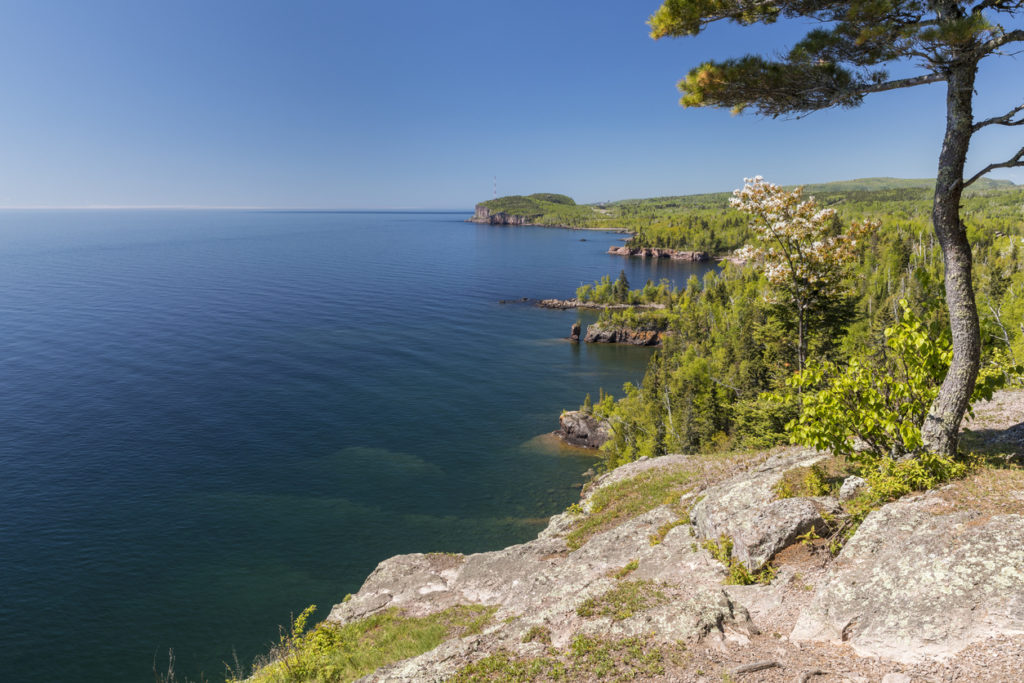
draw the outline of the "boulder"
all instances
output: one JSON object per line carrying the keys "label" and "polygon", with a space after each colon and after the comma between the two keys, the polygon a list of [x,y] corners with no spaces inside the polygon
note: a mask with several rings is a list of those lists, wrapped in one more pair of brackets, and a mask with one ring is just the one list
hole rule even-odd
{"label": "boulder", "polygon": [[575,322],[571,328],[570,338],[572,341],[579,342],[581,334],[581,326],[580,322]]}
{"label": "boulder", "polygon": [[855,497],[867,488],[868,484],[863,478],[856,476],[850,476],[843,481],[838,494],[839,499],[844,502],[848,501]]}
{"label": "boulder", "polygon": [[700,538],[718,541],[723,535],[733,540],[733,557],[744,564],[751,571],[755,571],[782,549],[794,543],[799,536],[813,529],[823,536],[827,533],[827,525],[821,514],[841,515],[841,509],[836,502],[827,498],[790,498],[778,500],[773,487],[790,468],[812,465],[823,457],[811,451],[773,458],[760,467],[736,476],[708,489],[703,498],[692,508],[691,517]]}
{"label": "boulder", "polygon": [[591,448],[599,448],[610,439],[611,435],[610,425],[607,421],[598,419],[588,413],[581,411],[564,411],[559,419],[560,427],[559,436],[569,444]]}
{"label": "boulder", "polygon": [[930,657],[944,658],[991,636],[1024,634],[1024,516],[1013,514],[986,516],[977,511],[951,513],[939,496],[929,495],[892,503],[870,514],[840,554],[792,632],[791,639],[847,643],[861,656],[881,656],[912,663]]}

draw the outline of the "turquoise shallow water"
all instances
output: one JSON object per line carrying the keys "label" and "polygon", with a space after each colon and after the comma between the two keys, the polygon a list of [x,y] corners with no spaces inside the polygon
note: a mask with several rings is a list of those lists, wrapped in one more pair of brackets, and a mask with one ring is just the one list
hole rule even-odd
{"label": "turquoise shallow water", "polygon": [[706,266],[621,259],[604,253],[621,235],[546,229],[480,226],[463,222],[467,213],[408,213],[96,211],[0,213],[0,568],[0,678],[6,680],[136,681],[151,678],[153,665],[174,648],[178,675],[218,679],[235,652],[243,663],[264,650],[290,615],[315,602],[326,612],[388,555],[418,551],[481,551],[527,540],[572,500],[591,459],[538,436],[555,429],[559,410],[579,406],[585,393],[640,380],[649,349],[573,345],[564,340],[577,313],[496,303],[507,298],[571,296],[576,286],[624,268],[633,284],[665,276],[680,282]]}

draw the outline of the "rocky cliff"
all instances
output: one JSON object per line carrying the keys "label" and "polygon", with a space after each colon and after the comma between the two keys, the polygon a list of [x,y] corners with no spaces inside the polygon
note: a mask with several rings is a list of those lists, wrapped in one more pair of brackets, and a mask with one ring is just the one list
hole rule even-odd
{"label": "rocky cliff", "polygon": [[517,226],[532,225],[532,216],[514,215],[503,212],[492,213],[488,207],[481,205],[476,205],[474,215],[469,221],[494,225],[508,225]]}
{"label": "rocky cliff", "polygon": [[[535,540],[498,551],[471,555],[421,554],[397,556],[381,563],[353,598],[333,608],[328,622],[345,624],[395,607],[410,615],[428,614],[459,604],[484,604],[498,608],[488,627],[475,636],[451,639],[427,653],[376,671],[367,681],[445,680],[458,674],[470,680],[594,680],[608,676],[670,681],[845,681],[897,683],[912,681],[1018,681],[1024,662],[1024,470],[1014,465],[987,467],[935,491],[908,496],[871,512],[835,559],[818,538],[848,519],[840,496],[779,497],[780,483],[829,460],[830,454],[791,448],[724,458],[676,455],[627,464],[589,483],[578,505],[555,517]],[[1010,401],[1017,411],[1009,429],[991,430],[1003,449],[1024,454],[1024,394]],[[742,576],[759,576],[766,584],[737,585]],[[864,484],[850,479],[846,491]]]}

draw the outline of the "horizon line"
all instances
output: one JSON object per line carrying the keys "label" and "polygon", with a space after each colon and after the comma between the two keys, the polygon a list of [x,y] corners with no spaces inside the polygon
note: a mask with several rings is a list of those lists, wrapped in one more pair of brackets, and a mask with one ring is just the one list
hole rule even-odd
{"label": "horizon line", "polygon": [[336,212],[410,211],[461,212],[465,211],[472,212],[473,208],[383,207],[323,207],[251,206],[215,205],[211,206],[201,205],[94,205],[72,206],[24,205],[20,206],[0,206],[0,211],[15,210],[21,211],[32,210],[49,210],[53,211],[70,210],[80,211],[87,210],[231,210],[258,211],[313,211]]}

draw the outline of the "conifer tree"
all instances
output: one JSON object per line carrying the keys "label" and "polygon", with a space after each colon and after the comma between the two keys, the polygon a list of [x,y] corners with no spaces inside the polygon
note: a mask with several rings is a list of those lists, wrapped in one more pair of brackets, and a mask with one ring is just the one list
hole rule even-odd
{"label": "conifer tree", "polygon": [[[945,290],[953,342],[953,360],[921,431],[927,449],[950,456],[957,451],[959,428],[979,372],[981,343],[979,320],[972,284],[972,253],[959,209],[963,189],[996,168],[1024,167],[1024,147],[965,178],[965,161],[972,135],[989,126],[1024,126],[1024,101],[1007,111],[976,119],[973,110],[975,81],[981,61],[1017,48],[1024,40],[1024,29],[1003,26],[1024,14],[1024,0],[851,0],[844,2],[829,0],[666,0],[649,20],[652,38],[694,36],[713,22],[728,21],[744,25],[773,23],[780,19],[809,20],[818,24],[784,55],[751,55],[698,65],[679,84],[683,107],[724,107],[740,113],[748,108],[764,116],[802,114],[833,107],[857,107],[868,94],[934,83],[945,83],[945,133],[939,157],[932,213],[933,226],[943,253],[945,268]],[[917,68],[917,75],[892,79],[887,68]]]}

